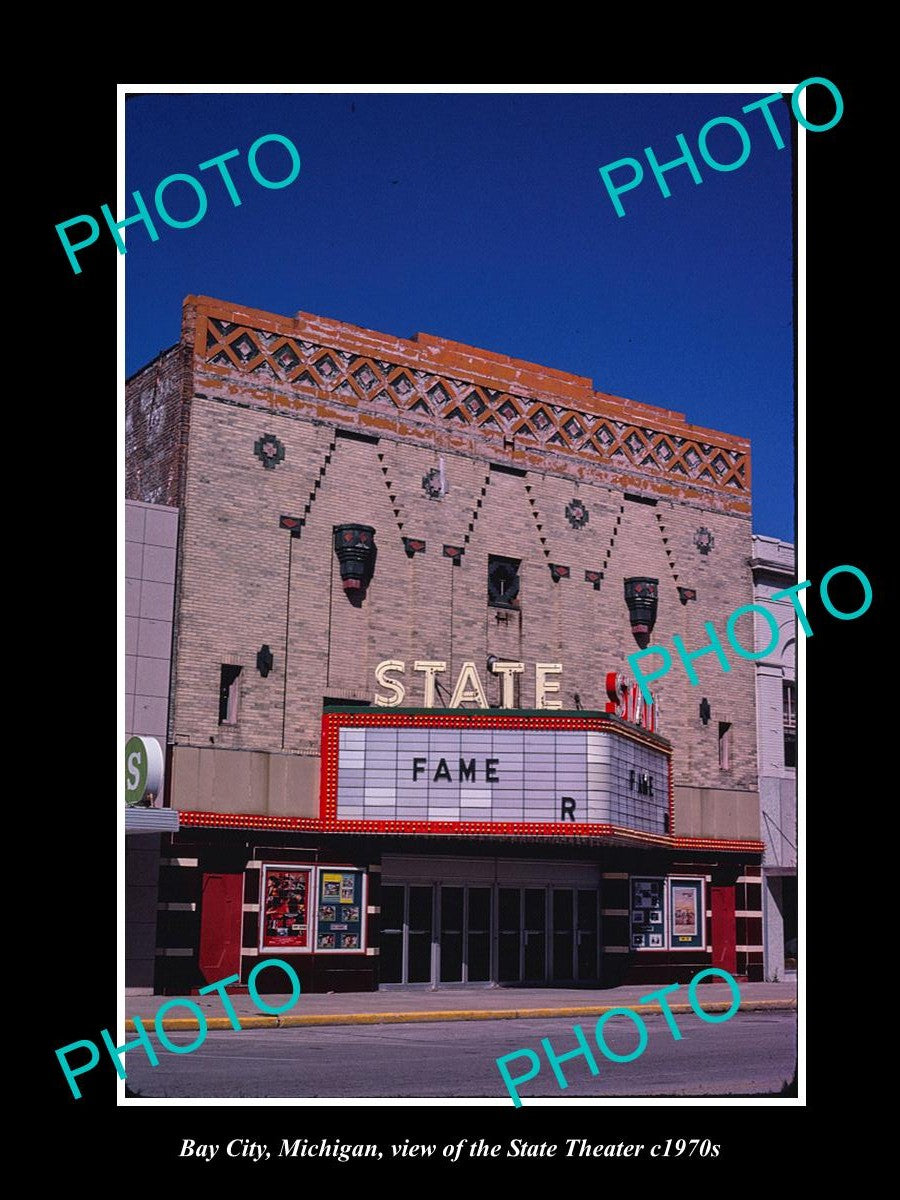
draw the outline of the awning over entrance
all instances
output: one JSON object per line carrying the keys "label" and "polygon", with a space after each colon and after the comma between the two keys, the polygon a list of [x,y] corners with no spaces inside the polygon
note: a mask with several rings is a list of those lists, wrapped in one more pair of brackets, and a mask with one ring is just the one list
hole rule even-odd
{"label": "awning over entrance", "polygon": [[126,810],[125,834],[176,832],[179,828],[179,812],[171,808],[165,808],[131,807]]}

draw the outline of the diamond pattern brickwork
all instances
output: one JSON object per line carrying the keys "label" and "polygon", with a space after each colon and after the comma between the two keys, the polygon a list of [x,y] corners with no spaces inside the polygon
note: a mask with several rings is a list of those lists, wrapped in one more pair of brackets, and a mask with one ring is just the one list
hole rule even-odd
{"label": "diamond pattern brickwork", "polygon": [[[202,375],[218,394],[241,391],[243,400],[385,432],[413,439],[439,437],[448,448],[479,450],[526,465],[537,465],[575,477],[638,482],[648,494],[684,494],[728,511],[749,512],[750,459],[748,442],[687,425],[679,414],[592,391],[589,381],[424,335],[407,341],[300,314],[296,322],[203,299],[196,301],[195,386]],[[454,368],[468,364],[469,375]]]}

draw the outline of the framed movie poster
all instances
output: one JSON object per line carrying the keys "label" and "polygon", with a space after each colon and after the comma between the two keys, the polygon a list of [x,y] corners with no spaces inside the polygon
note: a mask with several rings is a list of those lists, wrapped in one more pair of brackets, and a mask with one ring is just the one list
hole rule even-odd
{"label": "framed movie poster", "polygon": [[294,865],[264,864],[261,871],[260,898],[260,935],[259,948],[265,950],[277,949],[295,953],[308,953],[311,949],[310,905],[312,901],[312,867]]}
{"label": "framed movie poster", "polygon": [[320,866],[317,873],[316,906],[316,928],[315,949],[317,953],[359,953],[365,951],[366,881],[366,872],[356,868]]}
{"label": "framed movie poster", "polygon": [[705,913],[703,879],[669,878],[670,945],[671,950],[702,949],[705,945]]}
{"label": "framed movie poster", "polygon": [[631,877],[631,910],[630,945],[633,950],[665,950],[665,880],[660,877]]}

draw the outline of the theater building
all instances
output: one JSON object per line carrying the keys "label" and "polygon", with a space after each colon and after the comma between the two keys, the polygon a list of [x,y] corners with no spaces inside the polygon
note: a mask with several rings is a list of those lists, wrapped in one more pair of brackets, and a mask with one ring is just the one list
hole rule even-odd
{"label": "theater building", "polygon": [[278,956],[294,964],[306,991],[370,990],[378,987],[686,981],[705,966],[721,966],[743,979],[762,979],[761,858],[754,663],[734,657],[728,674],[712,652],[696,659],[697,687],[678,663],[654,684],[652,707],[630,686],[628,656],[651,643],[701,649],[736,607],[752,603],[750,456],[747,440],[688,424],[683,414],[595,391],[591,380],[424,334],[406,340],[303,313],[287,318],[203,297],[186,299],[180,341],[127,381],[127,495],[180,511],[166,779],[167,803],[180,814],[161,866],[156,988],[181,994]]}

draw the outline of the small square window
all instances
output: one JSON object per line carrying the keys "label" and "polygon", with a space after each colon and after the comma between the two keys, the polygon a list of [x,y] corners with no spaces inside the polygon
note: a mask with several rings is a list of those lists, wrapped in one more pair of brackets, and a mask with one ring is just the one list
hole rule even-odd
{"label": "small square window", "polygon": [[732,723],[722,722],[718,722],[718,742],[719,764],[720,769],[725,770],[729,770],[731,766],[732,748]]}
{"label": "small square window", "polygon": [[218,722],[220,724],[237,724],[239,687],[238,681],[243,667],[238,665],[222,664],[220,670],[219,710]]}
{"label": "small square window", "polygon": [[491,555],[488,564],[488,606],[507,609],[518,609],[520,605],[519,595],[520,585],[519,572],[521,560]]}

